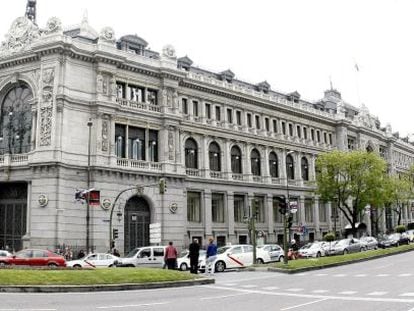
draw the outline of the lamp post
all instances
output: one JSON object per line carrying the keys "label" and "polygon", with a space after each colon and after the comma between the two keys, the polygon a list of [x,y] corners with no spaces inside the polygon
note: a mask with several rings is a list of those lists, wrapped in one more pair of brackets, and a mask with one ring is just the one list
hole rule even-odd
{"label": "lamp post", "polygon": [[90,172],[91,150],[91,128],[93,124],[92,120],[90,118],[87,123],[88,129],[88,154],[87,175],[87,187],[88,193],[87,191],[86,210],[86,249],[89,254],[90,248],[90,190],[90,186],[91,176]]}
{"label": "lamp post", "polygon": [[289,169],[287,162],[286,162],[288,155],[292,154],[295,151],[288,151],[286,154],[285,158],[286,174],[286,190],[287,194],[285,202],[286,204],[286,213],[285,213],[283,218],[284,234],[284,239],[283,243],[284,249],[284,264],[288,264],[288,237],[289,233],[288,224],[288,218],[290,217],[290,213],[289,182],[289,176],[288,167]]}

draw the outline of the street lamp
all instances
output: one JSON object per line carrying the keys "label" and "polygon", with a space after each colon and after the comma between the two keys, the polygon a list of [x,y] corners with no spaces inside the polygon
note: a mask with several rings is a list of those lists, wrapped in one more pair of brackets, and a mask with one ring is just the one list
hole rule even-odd
{"label": "street lamp", "polygon": [[86,211],[86,249],[89,254],[90,248],[90,190],[91,175],[90,172],[91,150],[91,128],[93,124],[92,120],[90,118],[87,123],[88,129],[88,154],[87,175],[87,191],[88,189],[86,204],[87,202]]}
{"label": "street lamp", "polygon": [[283,243],[284,249],[284,264],[288,264],[288,233],[289,235],[288,228],[288,219],[290,216],[290,209],[289,188],[289,168],[287,162],[287,157],[291,154],[295,152],[293,151],[288,151],[286,154],[285,158],[286,174],[286,190],[287,194],[285,202],[286,202],[286,213],[285,213],[283,218],[284,232],[284,239]]}

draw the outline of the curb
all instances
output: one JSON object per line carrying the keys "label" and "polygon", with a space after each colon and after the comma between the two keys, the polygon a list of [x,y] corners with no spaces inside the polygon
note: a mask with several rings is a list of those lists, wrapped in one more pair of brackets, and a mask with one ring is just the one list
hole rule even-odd
{"label": "curb", "polygon": [[362,262],[368,261],[381,258],[390,256],[414,251],[414,249],[408,249],[406,250],[401,250],[401,251],[388,254],[378,255],[367,258],[357,259],[344,262],[328,264],[321,266],[308,267],[288,270],[290,269],[273,268],[271,267],[267,268],[267,271],[274,272],[278,272],[288,274],[293,274],[311,271],[318,270],[335,267],[352,264]]}
{"label": "curb", "polygon": [[58,285],[50,286],[38,285],[0,286],[0,292],[11,292],[34,293],[51,293],[74,292],[90,292],[113,291],[138,290],[176,287],[193,286],[211,284],[215,284],[215,279],[209,278],[202,278],[204,279],[165,282],[159,283],[152,283],[134,284],[130,283],[126,284],[105,284],[89,286],[79,285]]}

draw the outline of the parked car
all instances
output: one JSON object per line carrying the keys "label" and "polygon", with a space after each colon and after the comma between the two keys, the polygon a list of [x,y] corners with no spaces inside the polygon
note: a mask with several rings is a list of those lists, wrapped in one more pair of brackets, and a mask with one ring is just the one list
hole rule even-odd
{"label": "parked car", "polygon": [[379,236],[379,240],[378,247],[383,248],[391,247],[394,246],[396,247],[402,244],[409,244],[409,238],[407,235],[398,233],[394,233],[389,235],[384,235],[380,237]]}
{"label": "parked car", "polygon": [[12,255],[11,253],[5,250],[0,250],[0,257],[11,257]]}
{"label": "parked car", "polygon": [[323,244],[319,242],[315,242],[313,243],[309,243],[301,247],[298,252],[299,256],[299,257],[310,258],[308,257],[313,257],[317,258],[323,256],[325,256],[325,251],[323,247]]}
{"label": "parked car", "polygon": [[360,241],[363,246],[363,250],[367,250],[378,249],[378,241],[376,238],[368,236],[366,236],[360,238]]}
{"label": "parked car", "polygon": [[414,242],[414,230],[408,230],[405,232],[408,237],[410,241],[411,242],[409,243]]}
{"label": "parked car", "polygon": [[359,252],[363,250],[363,246],[359,240],[354,238],[349,238],[351,239],[344,239],[340,240],[333,245],[331,252],[332,255],[345,254],[355,252]]}
{"label": "parked car", "polygon": [[124,257],[119,259],[121,263],[117,266],[128,267],[139,267],[137,266],[146,267],[162,267],[164,264],[164,258],[165,246],[149,246],[147,247],[142,247],[136,248],[132,250]]}
{"label": "parked car", "polygon": [[[222,272],[226,270],[226,269],[239,268],[250,266],[253,264],[253,245],[232,245],[230,246],[225,246],[218,248],[217,253],[217,258],[214,263],[215,271],[218,272]],[[199,266],[199,271],[205,271],[206,263],[206,259],[200,261]]]}
{"label": "parked car", "polygon": [[[177,266],[179,270],[185,271],[189,269],[190,267],[190,258],[188,257],[189,253],[189,250],[184,250],[186,251],[182,251],[177,259]],[[206,252],[205,250],[200,250],[199,253],[199,264],[204,258],[205,260]]]}
{"label": "parked car", "polygon": [[0,266],[11,265],[37,266],[62,267],[66,267],[66,261],[63,256],[54,253],[48,250],[32,249],[25,249],[18,252],[14,255],[7,257],[0,257]]}
{"label": "parked car", "polygon": [[76,260],[72,260],[67,262],[67,267],[82,268],[88,268],[109,267],[115,267],[119,264],[121,264],[120,258],[108,253],[92,253],[80,259]]}
{"label": "parked car", "polygon": [[284,250],[279,245],[275,244],[264,244],[266,245],[261,245],[256,248],[257,249],[256,256],[256,260],[259,264],[272,262],[279,261],[283,261],[284,257]]}

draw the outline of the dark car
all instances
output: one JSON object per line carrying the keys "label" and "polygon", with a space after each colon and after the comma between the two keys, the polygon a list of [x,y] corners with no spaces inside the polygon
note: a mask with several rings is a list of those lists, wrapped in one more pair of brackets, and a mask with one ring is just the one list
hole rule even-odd
{"label": "dark car", "polygon": [[409,238],[407,235],[403,235],[399,233],[393,233],[393,234],[381,236],[378,240],[378,247],[383,248],[391,247],[395,246],[396,247],[402,244],[409,244]]}
{"label": "dark car", "polygon": [[66,267],[66,261],[63,256],[58,255],[48,250],[32,249],[25,249],[18,252],[14,255],[10,257],[0,257],[0,266],[11,265],[33,266]]}

